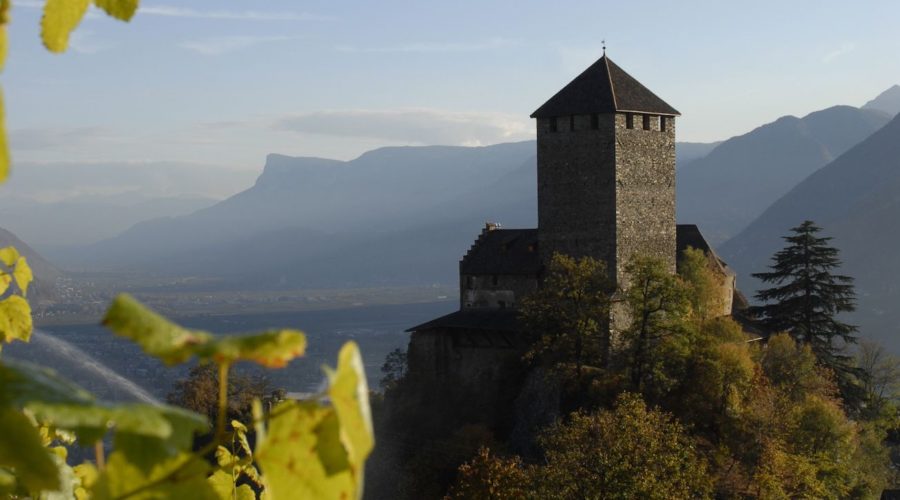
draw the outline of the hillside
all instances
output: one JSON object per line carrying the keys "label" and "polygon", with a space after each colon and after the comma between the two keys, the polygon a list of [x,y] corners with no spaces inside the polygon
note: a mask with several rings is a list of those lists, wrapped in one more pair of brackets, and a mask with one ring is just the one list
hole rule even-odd
{"label": "hillside", "polygon": [[801,117],[786,116],[743,135],[732,138],[720,144],[706,156],[679,168],[677,186],[679,222],[697,224],[712,243],[719,243],[738,233],[767,207],[803,179],[882,127],[889,119],[883,112],[875,110],[863,110],[847,106],[836,106]]}
{"label": "hillside", "polygon": [[757,285],[748,274],[764,270],[771,256],[782,244],[780,237],[805,219],[811,219],[824,228],[827,235],[835,237],[833,243],[842,250],[845,273],[856,277],[859,296],[859,310],[854,319],[861,325],[863,334],[878,338],[896,350],[900,349],[900,311],[896,308],[900,295],[896,277],[900,275],[900,261],[897,257],[897,250],[900,246],[900,117],[896,117],[882,129],[803,181],[775,203],[738,235],[720,247],[721,255],[740,273],[739,284],[746,291],[752,291]]}
{"label": "hillside", "polygon": [[[216,272],[229,272],[234,262],[217,256],[248,245],[257,248],[262,240],[270,246],[283,246],[286,252],[299,257],[332,245],[344,238],[357,242],[370,236],[377,237],[420,226],[427,227],[440,220],[470,211],[486,214],[492,201],[490,195],[478,200],[479,206],[453,205],[454,201],[494,183],[528,161],[534,162],[534,141],[477,148],[457,147],[396,147],[374,150],[348,162],[311,158],[296,158],[269,154],[263,173],[252,187],[213,206],[186,216],[158,219],[139,224],[113,239],[85,248],[67,258],[69,264],[119,268],[127,266],[180,268],[186,270],[209,268],[212,261],[224,263]],[[288,242],[297,234],[306,233],[297,244],[278,245],[280,231]],[[522,197],[533,196],[532,191],[524,191]]]}
{"label": "hillside", "polygon": [[10,246],[15,247],[21,255],[25,256],[34,274],[34,280],[31,286],[29,298],[41,300],[54,298],[55,293],[55,285],[57,278],[62,277],[63,273],[10,231],[0,228],[0,248]]}
{"label": "hillside", "polygon": [[869,109],[881,111],[893,116],[897,115],[900,111],[900,85],[894,85],[883,92],[873,99],[861,107],[864,109]]}

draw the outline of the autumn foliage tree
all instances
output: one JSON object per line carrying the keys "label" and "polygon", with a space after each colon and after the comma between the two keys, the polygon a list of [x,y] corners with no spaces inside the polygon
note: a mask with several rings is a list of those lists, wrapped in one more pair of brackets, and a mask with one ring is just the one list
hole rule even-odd
{"label": "autumn foliage tree", "polygon": [[586,366],[604,368],[608,366],[610,357],[609,316],[610,296],[614,290],[605,265],[596,259],[585,257],[577,259],[556,253],[550,263],[547,277],[539,290],[523,299],[520,308],[523,323],[535,339],[526,358],[563,372],[568,371],[575,380],[581,381]]}

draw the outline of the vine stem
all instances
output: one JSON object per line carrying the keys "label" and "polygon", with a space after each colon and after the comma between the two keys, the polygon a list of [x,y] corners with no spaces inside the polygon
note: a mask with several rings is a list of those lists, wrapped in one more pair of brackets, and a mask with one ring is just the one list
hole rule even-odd
{"label": "vine stem", "polygon": [[95,462],[98,470],[103,471],[105,468],[105,456],[102,438],[101,440],[96,441],[94,446],[95,458]]}
{"label": "vine stem", "polygon": [[230,365],[227,361],[218,365],[219,370],[218,379],[219,386],[218,407],[216,423],[215,441],[222,442],[225,431],[227,409],[228,397],[228,376]]}

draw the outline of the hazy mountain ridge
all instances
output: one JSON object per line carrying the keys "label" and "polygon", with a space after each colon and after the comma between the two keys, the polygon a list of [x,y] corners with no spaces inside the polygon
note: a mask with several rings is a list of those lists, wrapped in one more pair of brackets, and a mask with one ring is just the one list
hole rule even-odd
{"label": "hazy mountain ridge", "polygon": [[882,127],[889,119],[882,111],[862,110],[848,106],[835,106],[800,118],[787,116],[721,143],[706,156],[679,168],[677,183],[678,198],[677,202],[678,220],[685,223],[697,224],[712,243],[719,243],[738,233],[767,207],[800,181]]}
{"label": "hazy mountain ridge", "polygon": [[864,109],[872,109],[881,111],[887,113],[891,116],[896,116],[900,111],[900,85],[894,85],[861,107]]}
{"label": "hazy mountain ridge", "polygon": [[[369,151],[351,162],[271,154],[253,186],[209,207],[184,216],[163,218],[142,222],[112,239],[60,256],[62,264],[88,268],[143,270],[158,273],[214,277],[229,287],[316,287],[419,284],[456,281],[458,261],[486,221],[499,222],[506,227],[535,227],[537,210],[535,141],[528,141],[477,148],[459,147],[390,147]],[[888,122],[883,112],[838,106],[800,117],[785,117],[722,143],[677,143],[678,158],[698,158],[678,167],[679,222],[699,223],[710,240],[726,233],[735,213],[751,221],[772,199]]]}
{"label": "hazy mountain ridge", "polygon": [[260,234],[271,235],[281,229],[318,232],[320,236],[363,233],[388,233],[429,223],[431,217],[442,216],[431,209],[496,181],[534,156],[534,141],[477,148],[455,147],[396,147],[374,150],[348,162],[310,158],[295,158],[270,154],[263,172],[252,187],[208,208],[183,217],[159,219],[138,224],[115,238],[84,249],[79,256],[81,263],[103,263],[114,267],[159,261],[157,268],[165,265],[165,258],[255,239]]}
{"label": "hazy mountain ridge", "polygon": [[834,237],[833,244],[841,249],[845,273],[857,278],[859,296],[859,312],[853,317],[861,323],[863,334],[879,338],[894,349],[900,348],[896,335],[900,329],[900,313],[895,306],[900,296],[900,289],[895,282],[900,273],[900,260],[896,259],[900,245],[900,116],[883,128],[797,185],[770,207],[744,230],[719,248],[722,256],[740,274],[739,284],[745,291],[752,292],[759,284],[750,277],[750,273],[764,271],[772,254],[782,246],[782,236],[805,219],[811,219],[824,228],[824,235]]}
{"label": "hazy mountain ridge", "polygon": [[116,235],[141,221],[162,217],[188,214],[233,194],[248,185],[258,174],[252,171],[177,162],[117,163],[17,163],[9,181],[0,187],[0,221],[9,229],[43,252],[54,257],[71,247],[90,244]]}

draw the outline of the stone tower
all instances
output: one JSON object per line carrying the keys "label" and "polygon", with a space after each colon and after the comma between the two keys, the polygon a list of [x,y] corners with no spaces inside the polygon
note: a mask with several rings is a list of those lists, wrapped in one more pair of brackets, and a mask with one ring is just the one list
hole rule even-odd
{"label": "stone tower", "polygon": [[633,255],[648,255],[663,259],[674,274],[676,265],[675,175],[675,118],[679,113],[615,64],[605,55],[567,85],[531,115],[537,122],[538,208],[538,237],[541,260],[547,263],[555,251],[574,256],[591,256],[605,262],[619,285],[627,284],[624,268]]}

